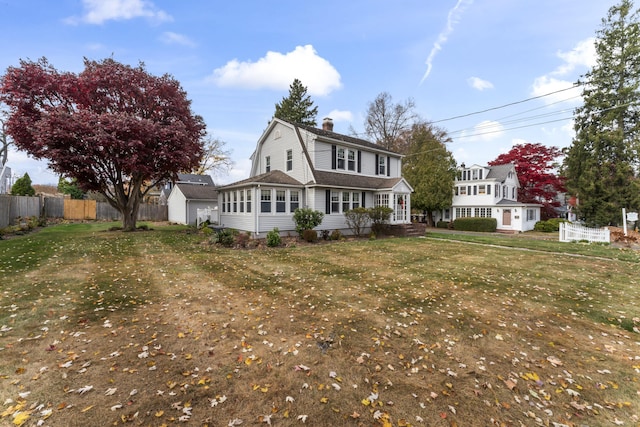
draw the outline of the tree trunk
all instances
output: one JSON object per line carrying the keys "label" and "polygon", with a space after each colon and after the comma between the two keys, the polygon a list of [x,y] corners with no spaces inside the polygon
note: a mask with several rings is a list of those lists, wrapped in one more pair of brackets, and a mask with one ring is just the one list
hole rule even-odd
{"label": "tree trunk", "polygon": [[123,231],[136,231],[137,214],[137,210],[131,209],[125,209],[121,212],[123,220]]}
{"label": "tree trunk", "polygon": [[434,222],[433,218],[432,211],[425,211],[427,210],[423,211],[426,221],[428,227],[434,227]]}

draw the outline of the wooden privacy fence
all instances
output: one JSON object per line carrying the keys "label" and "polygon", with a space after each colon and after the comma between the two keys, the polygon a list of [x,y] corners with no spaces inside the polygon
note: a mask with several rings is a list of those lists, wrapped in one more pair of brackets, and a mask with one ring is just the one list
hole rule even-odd
{"label": "wooden privacy fence", "polygon": [[564,222],[559,223],[559,240],[562,242],[583,241],[594,242],[603,242],[610,243],[610,230],[606,227],[602,229],[597,229],[585,227],[578,224]]}
{"label": "wooden privacy fence", "polygon": [[[98,202],[94,200],[75,200],[58,197],[36,197],[0,195],[0,229],[15,223],[18,218],[39,217],[43,215],[47,218],[61,218],[69,220],[121,220],[121,214],[106,202]],[[138,213],[137,219],[143,221],[168,221],[168,210],[167,205],[141,204]]]}

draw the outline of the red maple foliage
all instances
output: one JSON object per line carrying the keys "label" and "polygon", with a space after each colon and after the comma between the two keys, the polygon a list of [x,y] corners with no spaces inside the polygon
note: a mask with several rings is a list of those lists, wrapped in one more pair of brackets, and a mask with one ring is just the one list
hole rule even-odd
{"label": "red maple foliage", "polygon": [[556,208],[561,205],[557,195],[566,191],[562,177],[557,175],[552,171],[556,168],[555,159],[562,155],[562,151],[556,147],[550,147],[537,143],[516,144],[508,153],[502,154],[488,164],[492,166],[510,163],[514,164],[521,187],[518,192],[518,201],[525,203],[538,203],[542,205],[542,220],[558,216]]}
{"label": "red maple foliage", "polygon": [[144,195],[158,183],[177,178],[177,173],[191,170],[198,166],[203,150],[202,139],[205,133],[205,125],[201,117],[193,114],[186,93],[175,79],[168,75],[158,77],[149,74],[142,64],[134,68],[110,59],[99,61],[84,60],[85,70],[78,74],[58,71],[43,57],[38,61],[21,61],[19,67],[9,67],[0,82],[0,98],[9,108],[7,131],[17,147],[38,159],[48,159],[50,168],[66,177],[75,178],[83,189],[96,191],[104,195],[112,206],[122,213],[124,230],[134,230],[138,209]]}

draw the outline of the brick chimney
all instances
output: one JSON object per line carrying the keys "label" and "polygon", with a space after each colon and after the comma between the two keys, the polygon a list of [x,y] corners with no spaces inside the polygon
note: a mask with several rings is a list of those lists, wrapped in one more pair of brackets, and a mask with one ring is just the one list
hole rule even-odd
{"label": "brick chimney", "polygon": [[323,119],[322,128],[323,130],[333,132],[333,121],[331,118],[327,117]]}

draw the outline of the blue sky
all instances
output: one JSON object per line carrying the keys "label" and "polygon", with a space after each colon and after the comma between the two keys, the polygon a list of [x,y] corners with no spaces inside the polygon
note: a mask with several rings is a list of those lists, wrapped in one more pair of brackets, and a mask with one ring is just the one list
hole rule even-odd
{"label": "blue sky", "polygon": [[[254,145],[273,115],[275,104],[288,94],[289,84],[298,77],[319,109],[318,125],[324,116],[333,118],[335,131],[348,134],[350,126],[362,133],[367,106],[380,92],[388,92],[396,103],[412,97],[418,114],[448,131],[454,141],[447,146],[459,163],[485,164],[518,143],[530,142],[563,147],[570,145],[572,134],[571,112],[580,102],[579,90],[567,90],[544,96],[569,87],[594,64],[593,40],[614,0],[365,0],[285,1],[65,0],[0,0],[4,39],[0,55],[0,73],[24,59],[36,60],[44,55],[58,70],[82,72],[84,57],[97,60],[109,57],[134,66],[142,60],[151,74],[172,74],[189,94],[194,112],[204,117],[211,136],[224,140],[235,165],[229,173],[214,175],[216,183],[227,183],[247,178]],[[9,151],[9,165],[19,177],[28,172],[35,184],[57,184],[57,176],[47,169],[45,162],[35,161],[22,152]]]}

